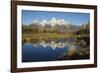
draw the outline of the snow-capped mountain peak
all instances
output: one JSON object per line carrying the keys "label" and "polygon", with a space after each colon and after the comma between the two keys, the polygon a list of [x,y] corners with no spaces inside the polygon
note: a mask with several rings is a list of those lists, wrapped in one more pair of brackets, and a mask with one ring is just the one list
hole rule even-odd
{"label": "snow-capped mountain peak", "polygon": [[57,21],[55,17],[54,17],[48,22],[53,26],[57,24]]}
{"label": "snow-capped mountain peak", "polygon": [[51,26],[60,25],[60,26],[65,25],[66,25],[70,22],[67,22],[63,19],[57,19],[54,17],[52,18],[50,18],[52,19],[47,21],[46,19],[43,19],[41,22],[37,20],[33,20],[33,23],[38,24],[44,26],[48,24]]}
{"label": "snow-capped mountain peak", "polygon": [[32,21],[32,23],[39,23],[39,21],[35,19],[35,20]]}
{"label": "snow-capped mountain peak", "polygon": [[45,19],[44,19],[39,23],[43,26],[44,26],[49,22]]}
{"label": "snow-capped mountain peak", "polygon": [[46,19],[45,19],[40,23],[44,24],[47,23]]}

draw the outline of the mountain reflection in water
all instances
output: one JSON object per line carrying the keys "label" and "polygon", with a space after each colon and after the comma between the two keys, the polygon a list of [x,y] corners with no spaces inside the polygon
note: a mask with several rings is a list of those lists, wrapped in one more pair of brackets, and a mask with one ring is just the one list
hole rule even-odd
{"label": "mountain reflection in water", "polygon": [[[22,49],[22,62],[34,62],[45,61],[49,61],[64,60],[70,60],[85,59],[89,59],[89,47],[84,47],[86,48],[81,47],[77,42],[77,39],[71,38],[69,39],[58,39],[54,40],[46,41],[43,40],[35,43],[27,43],[27,42],[23,44]],[[85,41],[81,41],[82,43]]]}
{"label": "mountain reflection in water", "polygon": [[45,49],[48,45],[49,46],[54,50],[57,48],[62,48],[67,47],[68,43],[66,42],[64,42],[60,43],[62,42],[57,43],[53,41],[49,42],[51,43],[45,43],[47,42],[43,41],[37,44],[33,44],[34,47],[38,47],[39,45],[44,47]]}

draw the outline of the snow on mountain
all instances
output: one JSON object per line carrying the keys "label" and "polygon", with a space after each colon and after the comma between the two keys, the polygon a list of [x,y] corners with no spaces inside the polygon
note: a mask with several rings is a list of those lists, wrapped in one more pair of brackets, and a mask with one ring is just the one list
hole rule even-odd
{"label": "snow on mountain", "polygon": [[58,19],[58,20],[54,17],[49,21],[52,26],[57,25],[61,25],[59,26],[63,25],[67,25],[67,22],[63,19]]}
{"label": "snow on mountain", "polygon": [[44,26],[49,22],[45,19],[39,23],[43,26]]}
{"label": "snow on mountain", "polygon": [[31,25],[29,25],[33,28],[36,28],[48,30],[52,30],[53,29],[59,32],[74,32],[78,30],[79,30],[79,26],[75,25],[74,25],[70,22],[63,19],[57,19],[54,17],[49,20],[44,19],[41,21],[35,19],[35,21],[34,19]]}
{"label": "snow on mountain", "polygon": [[49,22],[52,26],[56,25],[58,23],[55,17],[53,17]]}
{"label": "snow on mountain", "polygon": [[56,19],[54,16],[52,19],[47,21],[48,20],[44,19],[41,21],[35,20],[34,19],[32,23],[35,24],[42,25],[43,27],[47,25],[52,26],[60,25],[58,26],[68,25],[70,23],[63,19]]}
{"label": "snow on mountain", "polygon": [[41,23],[39,21],[35,19],[35,20],[32,21],[33,24]]}
{"label": "snow on mountain", "polygon": [[61,26],[62,25],[67,25],[67,22],[63,19],[58,19],[58,23],[57,24]]}

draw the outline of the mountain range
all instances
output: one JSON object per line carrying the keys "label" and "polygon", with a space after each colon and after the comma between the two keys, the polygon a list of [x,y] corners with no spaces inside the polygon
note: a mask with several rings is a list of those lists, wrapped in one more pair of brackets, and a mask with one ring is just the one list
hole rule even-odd
{"label": "mountain range", "polygon": [[54,16],[52,19],[48,21],[45,19],[41,20],[43,21],[33,20],[32,24],[38,24],[42,26],[44,26],[48,24],[52,26],[59,25],[61,26],[64,25],[70,24],[70,22],[67,22],[63,19],[56,19]]}
{"label": "mountain range", "polygon": [[34,20],[33,21],[31,24],[25,26],[31,26],[29,27],[33,29],[36,28],[40,29],[44,30],[44,29],[48,31],[49,30],[55,30],[59,32],[71,32],[71,33],[79,31],[79,30],[81,26],[77,25],[74,25],[70,22],[63,19],[57,19],[54,17],[50,20],[43,19],[42,21]]}

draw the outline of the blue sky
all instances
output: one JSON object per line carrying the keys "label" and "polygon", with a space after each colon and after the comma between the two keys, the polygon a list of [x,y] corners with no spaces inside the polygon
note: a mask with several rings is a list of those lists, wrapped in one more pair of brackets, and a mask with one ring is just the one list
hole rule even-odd
{"label": "blue sky", "polygon": [[90,14],[88,13],[78,13],[72,12],[74,13],[70,12],[60,12],[46,11],[40,11],[26,10],[22,10],[22,24],[28,24],[32,23],[33,20],[37,20],[42,21],[44,19],[48,20],[48,21],[52,19],[54,17],[57,19],[63,19],[67,21],[69,21],[74,25],[78,25],[87,23],[90,19]]}

